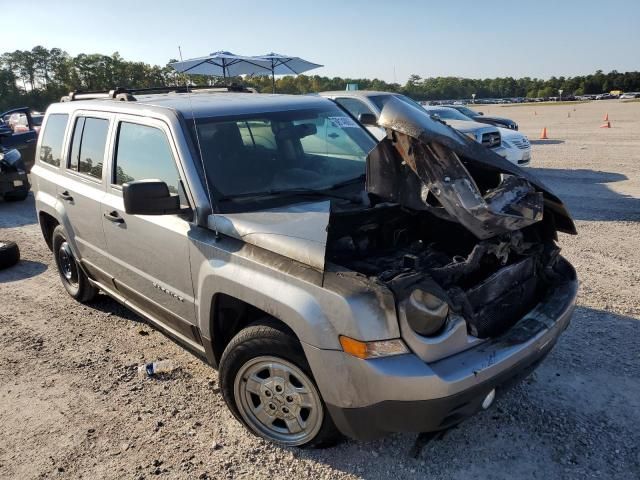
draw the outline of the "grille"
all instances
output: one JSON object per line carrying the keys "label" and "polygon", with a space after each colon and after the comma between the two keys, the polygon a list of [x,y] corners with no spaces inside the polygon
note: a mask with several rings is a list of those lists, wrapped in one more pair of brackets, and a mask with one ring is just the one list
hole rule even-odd
{"label": "grille", "polygon": [[499,132],[494,132],[492,133],[484,133],[482,136],[482,145],[483,145],[489,148],[494,148],[500,145],[501,141],[501,137]]}
{"label": "grille", "polygon": [[526,137],[521,138],[523,139],[511,140],[510,141],[511,143],[518,148],[524,150],[530,148],[530,143]]}

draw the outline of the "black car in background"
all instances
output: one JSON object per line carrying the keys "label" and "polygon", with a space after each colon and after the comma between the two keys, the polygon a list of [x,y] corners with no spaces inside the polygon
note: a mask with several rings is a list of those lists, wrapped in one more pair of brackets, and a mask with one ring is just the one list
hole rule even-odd
{"label": "black car in background", "polygon": [[3,145],[10,139],[14,133],[12,129],[3,122],[0,117],[0,197],[7,201],[20,201],[26,199],[28,195],[30,187],[25,166],[20,153],[16,148],[7,148]]}
{"label": "black car in background", "polygon": [[493,125],[497,127],[501,127],[514,130],[518,130],[518,126],[516,122],[508,118],[491,116],[484,116],[483,112],[478,112],[462,105],[450,105],[444,105],[453,108],[457,110],[461,113],[473,119],[474,121]]}
{"label": "black car in background", "polygon": [[35,151],[38,133],[43,117],[42,115],[32,113],[29,107],[16,108],[0,113],[0,121],[11,130],[6,132],[2,140],[2,145],[9,149],[14,148],[19,151],[27,172],[30,172],[31,168],[35,162]]}

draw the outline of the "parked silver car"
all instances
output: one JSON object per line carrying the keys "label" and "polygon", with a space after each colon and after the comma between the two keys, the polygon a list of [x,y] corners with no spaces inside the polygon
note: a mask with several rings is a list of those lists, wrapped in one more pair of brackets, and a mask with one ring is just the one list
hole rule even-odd
{"label": "parked silver car", "polygon": [[490,404],[504,385],[532,370],[546,356],[570,321],[578,284],[572,266],[560,256],[555,240],[558,231],[575,233],[575,227],[562,202],[534,177],[411,105],[393,98],[383,107],[378,122],[387,136],[379,143],[339,106],[322,97],[271,95],[207,90],[148,94],[119,90],[103,94],[73,95],[47,109],[32,172],[39,223],[68,294],[82,302],[90,302],[101,289],[218,369],[222,394],[233,414],[254,434],[284,445],[327,445],[343,434],[362,440],[397,431],[423,432],[447,429]]}
{"label": "parked silver car", "polygon": [[[320,92],[321,96],[332,99],[339,104],[355,118],[359,118],[361,114],[369,114],[378,118],[387,102],[392,99],[400,101],[417,108],[425,108],[433,114],[437,114],[443,110],[447,113],[444,107],[422,106],[411,99],[401,94],[388,92],[356,90],[354,91],[336,91]],[[492,149],[498,154],[505,156],[506,152],[501,143],[501,135],[498,129],[494,126],[472,121],[460,113],[460,118],[453,118],[458,112],[454,110],[448,109],[451,113],[447,115],[446,121],[451,127],[488,148]],[[365,126],[379,141],[386,136],[385,129],[375,124],[369,124]]]}

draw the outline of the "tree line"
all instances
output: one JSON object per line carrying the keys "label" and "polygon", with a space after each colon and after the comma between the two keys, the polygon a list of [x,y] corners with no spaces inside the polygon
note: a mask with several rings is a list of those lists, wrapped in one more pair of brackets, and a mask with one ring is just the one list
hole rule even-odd
{"label": "tree line", "polygon": [[[41,111],[50,103],[73,90],[107,90],[120,86],[141,88],[182,84],[187,80],[167,65],[161,66],[125,60],[116,52],[111,55],[95,54],[81,54],[73,56],[58,48],[48,49],[38,45],[31,50],[18,50],[0,55],[0,110],[18,106],[28,106]],[[640,72],[603,72],[599,70],[590,75],[571,77],[552,77],[546,80],[526,77],[517,79],[510,77],[487,79],[474,79],[455,77],[437,77],[423,78],[418,75],[411,75],[405,84],[391,83],[377,79],[329,77],[314,75],[304,75],[280,77],[276,81],[276,90],[280,93],[302,94],[330,90],[343,90],[348,83],[357,83],[360,89],[391,91],[403,93],[417,100],[435,100],[469,98],[475,93],[477,98],[546,97],[555,96],[560,88],[564,91],[563,95],[597,94],[613,90],[640,91]],[[229,80],[255,88],[261,92],[271,92],[271,79],[268,75],[248,78],[234,78]],[[208,77],[193,75],[187,81],[203,86],[212,80]]]}

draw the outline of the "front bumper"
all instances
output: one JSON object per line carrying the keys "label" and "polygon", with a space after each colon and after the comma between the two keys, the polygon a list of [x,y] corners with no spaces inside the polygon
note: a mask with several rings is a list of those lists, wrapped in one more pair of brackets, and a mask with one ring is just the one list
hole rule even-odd
{"label": "front bumper", "polygon": [[487,394],[496,387],[499,394],[507,386],[529,374],[544,359],[568,325],[575,306],[578,284],[573,268],[565,262],[569,278],[563,283],[554,287],[539,304],[506,333],[470,349],[432,363],[425,363],[413,354],[369,360],[361,360],[341,352],[322,350],[304,345],[308,360],[333,420],[341,432],[350,437],[363,440],[375,438],[390,432],[426,432],[449,428],[477,412]]}

